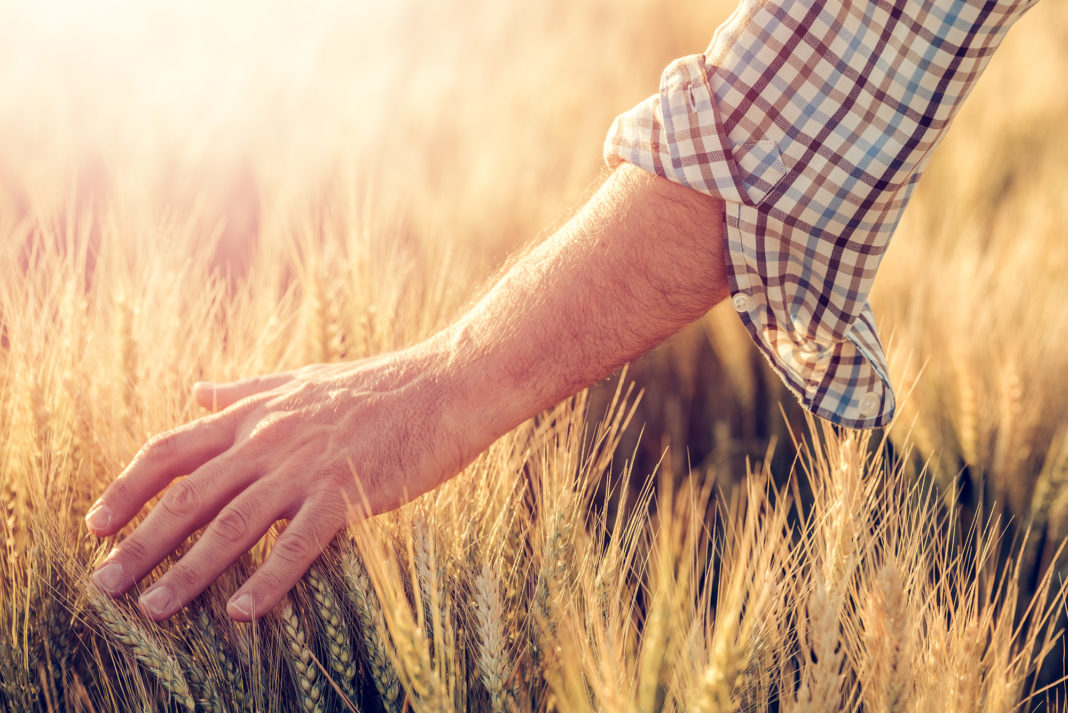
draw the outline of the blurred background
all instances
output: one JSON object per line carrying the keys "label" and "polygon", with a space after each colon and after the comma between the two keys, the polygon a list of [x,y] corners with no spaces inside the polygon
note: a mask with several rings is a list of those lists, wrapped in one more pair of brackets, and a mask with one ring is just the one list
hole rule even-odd
{"label": "blurred background", "polygon": [[[594,0],[282,3],[24,2],[0,0],[0,235],[29,248],[29,223],[80,227],[99,250],[119,249],[99,236],[120,224],[128,251],[163,249],[167,219],[190,224],[220,273],[240,283],[259,254],[314,217],[348,210],[347,225],[366,224],[383,244],[444,245],[463,267],[449,276],[451,295],[469,295],[516,249],[567,218],[602,170],[601,143],[612,118],[655,91],[662,68],[675,57],[701,51],[734,5],[716,0]],[[980,496],[1059,537],[1068,508],[1068,309],[1068,201],[1068,86],[1068,4],[1044,0],[1011,32],[929,169],[890,249],[872,297],[902,406],[889,436],[902,455],[909,439],[914,467],[927,463],[950,497],[975,503]],[[771,457],[784,467],[792,459],[787,426],[799,424],[799,408],[763,362],[729,311],[716,310],[634,366],[628,375],[645,391],[626,451],[635,453],[638,473],[649,473],[663,460],[677,474],[712,467],[726,480],[744,473],[744,460]],[[442,320],[463,303],[462,296],[441,307]],[[396,278],[419,282],[422,266]]]}

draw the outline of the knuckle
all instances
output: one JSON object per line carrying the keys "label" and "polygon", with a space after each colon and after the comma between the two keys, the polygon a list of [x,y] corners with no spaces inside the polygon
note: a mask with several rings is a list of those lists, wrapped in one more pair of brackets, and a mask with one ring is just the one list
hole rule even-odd
{"label": "knuckle", "polygon": [[197,442],[206,443],[212,443],[229,446],[233,443],[235,415],[233,413],[224,411],[199,420],[187,426],[189,437],[189,444],[192,445]]}
{"label": "knuckle", "polygon": [[261,567],[254,575],[250,583],[249,588],[262,594],[264,598],[272,595],[278,596],[274,593],[283,592],[287,589],[287,585],[278,574],[266,567]]}
{"label": "knuckle", "polygon": [[324,494],[329,493],[336,493],[340,490],[347,492],[354,489],[355,477],[347,463],[335,462],[327,466],[323,467],[321,471],[322,487]]}
{"label": "knuckle", "polygon": [[198,483],[206,484],[217,483],[226,479],[228,475],[232,474],[234,470],[235,464],[229,454],[223,454],[199,466],[196,470],[194,475]]}
{"label": "knuckle", "polygon": [[216,518],[212,524],[213,534],[230,541],[243,538],[251,528],[251,518],[241,507],[231,506],[224,509]]}
{"label": "knuckle", "polygon": [[316,499],[315,503],[318,519],[322,523],[339,524],[348,521],[348,511],[354,504],[349,496],[350,489],[340,489],[340,495],[338,489],[323,490]]}
{"label": "knuckle", "polygon": [[121,558],[128,563],[143,564],[148,558],[148,548],[137,536],[133,535],[120,544],[118,548]]}
{"label": "knuckle", "polygon": [[111,504],[123,507],[133,499],[135,494],[131,485],[130,480],[126,477],[120,477],[113,482],[108,489],[106,497]]}
{"label": "knuckle", "polygon": [[251,430],[248,437],[258,448],[270,451],[277,448],[292,436],[295,422],[294,415],[286,411],[273,411],[261,417]]}
{"label": "knuckle", "polygon": [[249,439],[270,440],[278,424],[282,422],[283,413],[275,412],[270,412],[258,418],[251,428],[248,435]]}
{"label": "knuckle", "polygon": [[181,519],[187,519],[199,511],[202,501],[200,490],[194,483],[187,479],[183,479],[173,484],[164,495],[160,502],[165,511],[174,517]]}
{"label": "knuckle", "polygon": [[177,451],[178,445],[178,433],[174,431],[168,431],[153,436],[145,445],[142,450],[143,456],[147,459],[154,461],[159,461],[168,459],[174,455]]}
{"label": "knuckle", "polygon": [[180,561],[171,568],[166,575],[172,586],[172,589],[179,598],[184,599],[188,598],[188,594],[198,592],[200,588],[200,574],[198,570]]}
{"label": "knuckle", "polygon": [[317,553],[315,540],[304,532],[291,532],[287,530],[276,542],[271,552],[286,564],[301,564],[312,558]]}
{"label": "knuckle", "polygon": [[232,444],[234,440],[240,419],[245,412],[245,405],[232,404],[214,414],[207,423],[208,427],[218,431],[226,440]]}

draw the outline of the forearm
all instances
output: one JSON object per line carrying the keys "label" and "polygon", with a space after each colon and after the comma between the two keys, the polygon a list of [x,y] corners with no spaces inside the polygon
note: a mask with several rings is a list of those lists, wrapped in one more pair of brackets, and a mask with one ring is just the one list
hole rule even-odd
{"label": "forearm", "polygon": [[456,416],[484,445],[531,416],[604,377],[623,364],[639,356],[699,316],[728,295],[724,263],[722,202],[625,164],[615,171],[581,210],[552,236],[523,257],[477,305],[448,332],[450,368],[458,377],[457,404],[466,412]]}

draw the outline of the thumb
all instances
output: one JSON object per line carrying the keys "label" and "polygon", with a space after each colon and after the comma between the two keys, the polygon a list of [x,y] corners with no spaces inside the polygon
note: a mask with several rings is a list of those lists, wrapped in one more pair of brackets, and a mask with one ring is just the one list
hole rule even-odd
{"label": "thumb", "polygon": [[282,373],[265,376],[257,376],[226,383],[198,382],[193,385],[193,393],[199,405],[212,411],[216,411],[224,409],[236,402],[257,393],[275,388],[293,379],[292,374]]}

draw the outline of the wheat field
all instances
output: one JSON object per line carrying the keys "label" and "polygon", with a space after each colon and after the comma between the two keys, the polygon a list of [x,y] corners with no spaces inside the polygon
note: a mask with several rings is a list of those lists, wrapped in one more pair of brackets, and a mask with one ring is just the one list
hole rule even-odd
{"label": "wheat field", "polygon": [[673,58],[702,50],[732,4],[689,0],[574,1],[291,5],[193,2],[173,8],[128,2],[41,5],[0,1],[0,463],[0,709],[11,711],[446,711],[957,712],[1063,711],[1068,517],[1068,169],[1068,5],[1044,0],[1010,33],[921,183],[883,264],[872,298],[899,395],[899,415],[885,431],[859,434],[807,419],[752,346],[732,311],[717,309],[621,373],[518,427],[439,490],[339,535],[284,603],[252,625],[228,620],[225,601],[270,549],[272,532],[193,604],[162,625],[141,617],[131,595],[114,601],[95,590],[88,576],[113,543],[87,534],[84,512],[149,436],[199,416],[190,386],[323,362],[358,359],[407,346],[449,323],[511,253],[568,217],[600,174],[602,137],[613,117],[654,91],[661,69]]}

